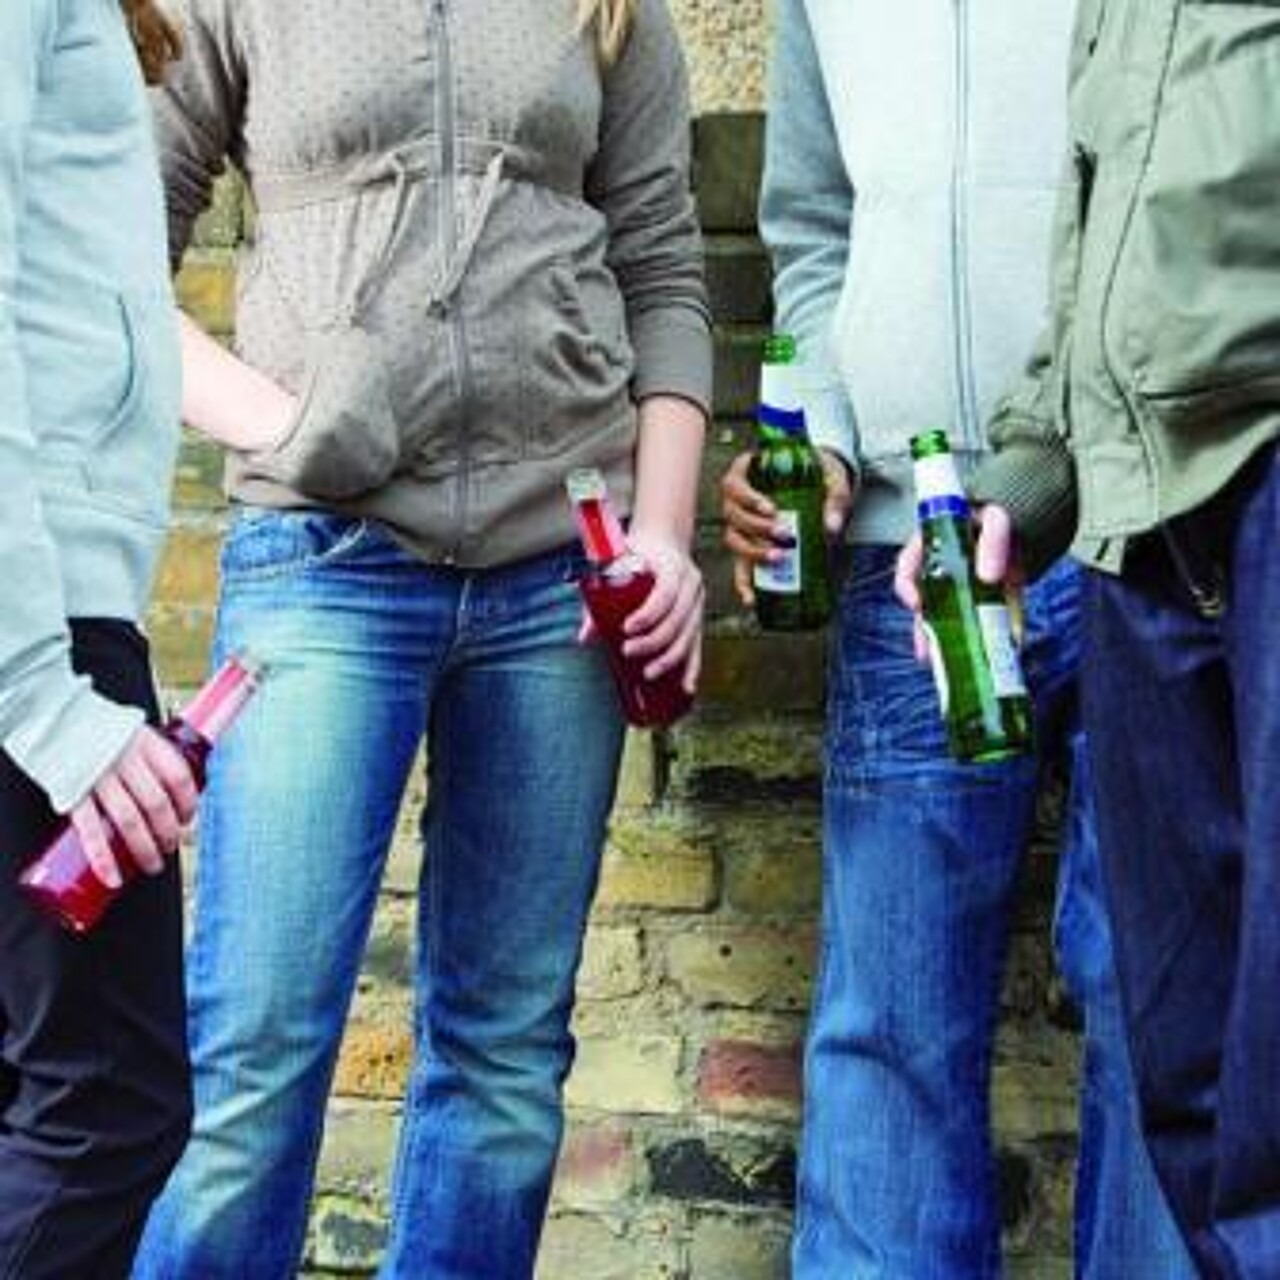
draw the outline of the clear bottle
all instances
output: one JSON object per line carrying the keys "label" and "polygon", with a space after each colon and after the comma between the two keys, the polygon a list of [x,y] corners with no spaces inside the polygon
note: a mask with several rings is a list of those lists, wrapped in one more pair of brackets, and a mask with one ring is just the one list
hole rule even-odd
{"label": "clear bottle", "polygon": [[757,412],[758,444],[747,473],[751,486],[774,502],[781,533],[774,538],[779,558],[752,568],[757,619],[764,629],[785,631],[814,630],[826,625],[832,610],[832,594],[823,517],[825,479],[821,457],[809,439],[795,376],[797,348],[791,335],[779,333],[766,340],[761,375],[761,401]]}
{"label": "clear bottle", "polygon": [[[87,860],[79,835],[68,819],[63,821],[52,840],[21,874],[19,884],[36,905],[70,931],[81,935],[92,929],[128,883],[140,873],[121,837],[108,827],[110,843],[123,881],[119,887],[110,887],[100,880]],[[257,664],[245,657],[233,657],[199,690],[189,705],[159,730],[184,757],[199,788],[203,789],[208,758],[213,746],[233,722],[260,683],[261,671]]]}
{"label": "clear bottle", "polygon": [[924,556],[920,582],[924,620],[929,636],[931,661],[952,754],[961,762],[991,762],[1025,753],[1033,747],[1033,712],[1012,630],[1009,608],[1002,587],[980,581],[975,570],[971,513],[945,433],[937,429],[914,436],[911,445]]}
{"label": "clear bottle", "polygon": [[625,620],[648,598],[656,579],[644,560],[629,548],[622,527],[610,504],[603,475],[597,469],[577,469],[566,478],[566,486],[589,565],[579,581],[579,589],[606,653],[626,719],[637,727],[658,727],[670,724],[690,709],[693,697],[683,685],[684,669],[671,669],[652,681],[644,677],[644,667],[652,658],[629,657],[623,653]]}

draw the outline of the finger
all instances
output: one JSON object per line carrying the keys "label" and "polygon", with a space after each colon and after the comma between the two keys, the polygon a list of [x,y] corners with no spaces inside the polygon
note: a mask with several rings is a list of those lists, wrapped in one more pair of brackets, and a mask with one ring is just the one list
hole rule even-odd
{"label": "finger", "polygon": [[736,556],[754,563],[770,563],[777,560],[781,553],[779,549],[772,541],[772,530],[764,537],[747,537],[734,527],[726,525],[724,539],[726,547]]}
{"label": "finger", "polygon": [[923,664],[931,664],[931,642],[929,633],[922,619],[917,614],[913,623],[913,642],[914,654],[917,661]]}
{"label": "finger", "polygon": [[849,509],[848,496],[829,494],[824,504],[823,511],[823,523],[826,534],[831,538],[837,538],[842,532],[846,523]]}
{"label": "finger", "polygon": [[898,600],[907,608],[918,614],[922,605],[918,582],[923,560],[923,548],[919,533],[914,533],[900,551],[895,565],[894,590]]}
{"label": "finger", "polygon": [[702,610],[700,602],[683,616],[672,640],[653,662],[645,667],[645,678],[652,680],[671,670],[685,667],[696,646],[701,629]]}
{"label": "finger", "polygon": [[847,468],[843,462],[823,449],[821,454],[826,494],[823,510],[824,528],[829,536],[834,537],[841,533],[847,520],[852,503],[852,491]]}
{"label": "finger", "polygon": [[577,643],[584,645],[594,642],[598,637],[598,631],[588,610],[584,606],[577,634]]}
{"label": "finger", "polygon": [[979,513],[980,525],[976,550],[975,567],[980,581],[995,584],[1003,582],[1009,572],[1012,548],[1012,523],[1008,513],[1001,506],[989,505],[982,508]]}
{"label": "finger", "polygon": [[749,483],[748,472],[752,457],[751,453],[739,453],[730,465],[721,481],[722,507],[727,519],[730,507],[771,517],[776,514],[776,508],[772,502]]}
{"label": "finger", "polygon": [[119,763],[116,772],[123,786],[141,813],[160,853],[171,853],[177,848],[181,835],[181,824],[174,806],[167,792],[141,755],[131,753]]}
{"label": "finger", "polygon": [[90,798],[78,805],[70,814],[70,820],[76,832],[90,867],[99,881],[110,889],[119,889],[123,881],[110,845],[109,835],[94,801]]}
{"label": "finger", "polygon": [[180,825],[184,827],[194,819],[198,801],[198,787],[190,766],[182,755],[161,735],[152,731],[145,735],[142,742],[142,755],[165,792]]}
{"label": "finger", "polygon": [[726,510],[725,516],[726,537],[729,531],[737,533],[739,537],[749,543],[759,544],[761,550],[767,549],[773,542],[779,533],[776,512],[762,513],[749,511],[745,509],[738,509],[733,511]]}
{"label": "finger", "polygon": [[704,592],[699,581],[682,590],[673,608],[658,628],[641,638],[629,642],[624,651],[628,657],[653,660],[646,665],[644,672],[646,678],[653,679],[682,662],[687,654],[689,645],[701,621]]}
{"label": "finger", "polygon": [[749,560],[741,556],[735,556],[733,568],[733,581],[735,591],[739,599],[745,607],[750,608],[754,607],[755,597],[751,564]]}
{"label": "finger", "polygon": [[697,692],[702,666],[702,629],[700,624],[685,667],[684,678],[682,682],[684,688],[691,696]]}
{"label": "finger", "polygon": [[129,855],[138,868],[148,874],[153,875],[163,870],[163,857],[142,811],[115,773],[109,773],[99,783],[93,793],[104,815],[114,828]]}
{"label": "finger", "polygon": [[624,642],[623,653],[627,658],[648,658],[665,650],[673,641],[679,630],[682,617],[681,600],[682,596],[678,595],[664,614],[645,630],[632,632]]}
{"label": "finger", "polygon": [[678,567],[654,568],[656,582],[641,605],[626,617],[624,624],[624,635],[634,637],[650,632],[668,616],[679,597],[683,580],[699,576],[689,563]]}

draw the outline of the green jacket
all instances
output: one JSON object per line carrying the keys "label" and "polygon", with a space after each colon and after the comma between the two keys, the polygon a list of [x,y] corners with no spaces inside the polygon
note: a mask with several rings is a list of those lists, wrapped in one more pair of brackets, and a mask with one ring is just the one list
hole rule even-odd
{"label": "green jacket", "polygon": [[1069,174],[1054,233],[1051,326],[1024,379],[1000,405],[989,429],[996,453],[979,469],[973,495],[1009,508],[1032,571],[1068,547],[1097,569],[1119,571],[1127,540],[1211,498],[1261,446],[1280,433],[1280,5],[1219,0],[1080,0],[1071,66]]}

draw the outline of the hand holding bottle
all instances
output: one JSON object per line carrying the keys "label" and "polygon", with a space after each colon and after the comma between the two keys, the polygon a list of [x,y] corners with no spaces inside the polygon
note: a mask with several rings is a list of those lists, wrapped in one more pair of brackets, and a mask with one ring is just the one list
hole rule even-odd
{"label": "hand holding bottle", "polygon": [[160,734],[146,725],[139,729],[115,764],[102,775],[88,796],[70,812],[69,819],[79,836],[87,860],[97,878],[109,888],[119,888],[124,880],[112,847],[111,830],[115,831],[124,852],[144,874],[155,875],[163,870],[165,857],[176,851],[184,829],[194,817],[199,789],[187,760]]}
{"label": "hand holding bottle", "polygon": [[[781,556],[777,543],[779,532],[776,505],[751,485],[748,475],[753,453],[744,450],[734,458],[721,481],[721,511],[725,524],[724,543],[734,555],[734,584],[737,595],[747,608],[755,605],[753,570],[757,564],[773,563]],[[856,491],[851,469],[844,459],[830,449],[818,449],[822,465],[825,489],[823,524],[828,538],[835,541],[842,533],[854,505]]]}
{"label": "hand holding bottle", "polygon": [[628,536],[628,544],[654,575],[654,586],[642,604],[625,621],[623,655],[629,660],[644,660],[644,678],[654,681],[669,671],[683,673],[682,686],[691,694],[695,692],[700,669],[705,588],[701,572],[678,539],[637,529]]}
{"label": "hand holding bottle", "polygon": [[19,883],[35,905],[72,932],[84,933],[92,929],[126,884],[139,872],[154,874],[163,869],[163,856],[176,848],[182,827],[194,814],[195,794],[204,786],[206,761],[214,745],[232,724],[258,686],[261,672],[257,664],[243,656],[229,658],[200,690],[188,706],[159,730],[143,729],[86,800],[56,829],[49,843],[20,874]]}
{"label": "hand holding bottle", "polygon": [[[973,517],[978,526],[975,550],[975,570],[980,580],[993,585],[1003,584],[1014,599],[1021,592],[1023,577],[1015,552],[1012,519],[1004,508],[993,503],[973,509]],[[894,590],[900,602],[914,614],[914,644],[916,659],[922,663],[930,662],[929,644],[922,618],[923,603],[918,583],[923,566],[924,552],[922,535],[917,528],[899,552],[896,564]]]}

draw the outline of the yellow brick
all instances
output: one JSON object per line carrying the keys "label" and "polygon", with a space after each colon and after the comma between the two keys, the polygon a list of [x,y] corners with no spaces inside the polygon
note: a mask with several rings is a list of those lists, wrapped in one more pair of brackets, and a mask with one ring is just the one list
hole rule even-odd
{"label": "yellow brick", "polygon": [[218,556],[221,534],[216,528],[178,528],[172,531],[165,545],[155,585],[154,600],[160,605],[184,607],[199,606],[210,608],[215,604],[218,587]]}
{"label": "yellow brick", "polygon": [[177,293],[180,306],[211,334],[226,335],[233,331],[235,304],[235,272],[233,260],[228,253],[211,253],[188,256],[177,279]]}

